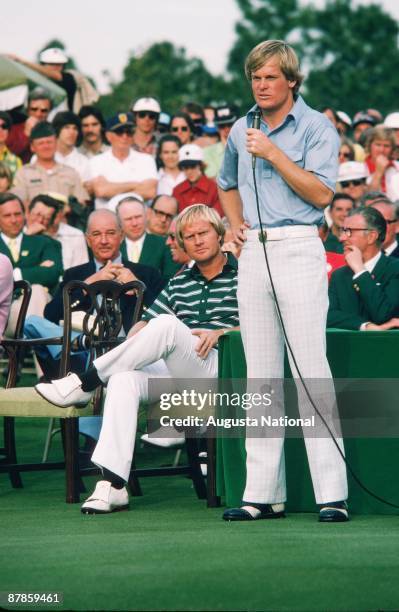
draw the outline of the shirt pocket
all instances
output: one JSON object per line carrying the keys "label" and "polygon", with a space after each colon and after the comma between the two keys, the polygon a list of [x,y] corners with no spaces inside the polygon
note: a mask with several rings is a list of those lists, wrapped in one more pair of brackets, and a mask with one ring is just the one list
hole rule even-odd
{"label": "shirt pocket", "polygon": [[304,155],[302,150],[298,149],[288,149],[290,150],[285,150],[283,151],[287,157],[297,165],[302,168],[304,167]]}

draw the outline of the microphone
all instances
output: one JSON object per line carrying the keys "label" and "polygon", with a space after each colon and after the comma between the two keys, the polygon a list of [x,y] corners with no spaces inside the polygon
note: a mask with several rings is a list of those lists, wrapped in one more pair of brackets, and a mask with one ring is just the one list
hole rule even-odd
{"label": "microphone", "polygon": [[[253,117],[252,128],[256,129],[260,129],[261,114],[259,109],[257,109],[254,113]],[[252,167],[253,171],[255,169],[256,161],[256,155],[252,155]]]}

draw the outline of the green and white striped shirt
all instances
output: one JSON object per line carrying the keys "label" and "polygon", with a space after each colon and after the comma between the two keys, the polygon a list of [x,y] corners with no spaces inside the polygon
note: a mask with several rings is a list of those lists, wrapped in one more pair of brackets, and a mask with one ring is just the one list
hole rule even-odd
{"label": "green and white striped shirt", "polygon": [[200,272],[196,265],[184,271],[171,279],[152,305],[143,313],[142,320],[148,321],[162,314],[170,314],[176,316],[191,329],[219,329],[235,327],[239,324],[237,297],[237,262],[234,257],[229,256],[220,274],[209,281]]}

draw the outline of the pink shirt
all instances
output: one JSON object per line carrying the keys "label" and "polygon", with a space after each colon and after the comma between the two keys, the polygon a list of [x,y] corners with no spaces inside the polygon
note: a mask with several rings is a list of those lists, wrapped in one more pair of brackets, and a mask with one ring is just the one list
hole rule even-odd
{"label": "pink shirt", "polygon": [[0,339],[2,338],[7,322],[12,298],[13,288],[13,270],[12,265],[9,259],[6,255],[0,254]]}

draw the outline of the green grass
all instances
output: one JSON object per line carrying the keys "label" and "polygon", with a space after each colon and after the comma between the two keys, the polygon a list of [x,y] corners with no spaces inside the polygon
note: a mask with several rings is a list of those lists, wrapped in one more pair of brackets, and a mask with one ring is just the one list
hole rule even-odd
{"label": "green grass", "polygon": [[[65,603],[57,609],[80,610],[305,610],[397,610],[399,606],[399,558],[398,551],[399,519],[394,516],[357,516],[348,524],[320,525],[315,514],[294,514],[283,520],[248,523],[226,523],[221,520],[222,509],[207,509],[203,501],[197,501],[189,480],[183,477],[142,478],[144,497],[132,499],[130,511],[101,516],[82,516],[77,505],[64,504],[64,473],[56,471],[23,474],[24,489],[12,490],[7,475],[0,474],[0,522],[2,529],[0,579],[0,591],[62,591]],[[47,420],[22,420],[18,427],[18,439],[22,459],[40,455],[43,449]],[[173,451],[159,453],[149,448],[141,450],[137,465],[169,461],[173,458]],[[52,459],[60,454],[59,437],[52,448]],[[96,479],[86,478],[87,489],[91,491]]]}

